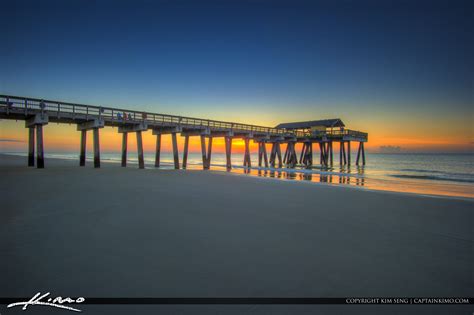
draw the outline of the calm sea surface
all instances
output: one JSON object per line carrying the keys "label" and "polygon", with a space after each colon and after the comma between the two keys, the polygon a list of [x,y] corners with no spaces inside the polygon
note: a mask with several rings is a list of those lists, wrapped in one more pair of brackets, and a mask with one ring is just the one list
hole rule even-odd
{"label": "calm sea surface", "polygon": [[[298,168],[294,169],[267,169],[257,167],[258,158],[256,154],[252,154],[252,166],[251,170],[242,168],[243,160],[243,154],[234,153],[232,157],[233,168],[231,172],[255,176],[278,178],[284,180],[298,180],[339,185],[348,185],[372,189],[423,194],[454,196],[474,198],[474,154],[367,154],[367,165],[363,167],[354,166],[341,168],[335,155],[334,167],[327,168],[316,165],[311,169]],[[211,170],[225,171],[225,154],[212,153]],[[188,169],[197,170],[202,168],[202,154],[190,153],[188,157]],[[101,161],[112,163],[120,163],[120,153],[101,153]],[[47,153],[46,158],[78,159],[78,153]],[[173,169],[172,154],[162,152],[161,161],[163,169]],[[147,168],[154,168],[154,153],[145,153],[145,163]],[[136,154],[129,152],[129,167],[134,167],[137,162]],[[93,155],[89,154],[87,158],[91,161]],[[353,153],[352,162],[354,163],[356,157]],[[317,162],[318,158],[316,154],[313,159]],[[17,155],[26,155],[22,153],[13,153]]]}

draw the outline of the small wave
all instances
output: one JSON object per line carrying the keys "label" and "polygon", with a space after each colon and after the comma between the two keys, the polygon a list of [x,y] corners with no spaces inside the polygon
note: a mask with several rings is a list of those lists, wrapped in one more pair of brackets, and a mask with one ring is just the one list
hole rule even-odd
{"label": "small wave", "polygon": [[417,169],[406,168],[408,169],[400,169],[400,171],[406,172],[410,172],[427,173],[436,173],[443,174],[447,173],[447,172],[436,170]]}
{"label": "small wave", "polygon": [[459,178],[445,177],[440,176],[420,175],[405,175],[401,174],[401,175],[396,174],[390,175],[390,176],[398,178],[416,179],[429,180],[448,181],[466,183],[474,183],[474,179]]}
{"label": "small wave", "polygon": [[425,173],[444,174],[448,175],[449,176],[464,176],[467,174],[465,173],[460,173],[444,171],[436,170],[417,169],[413,169],[407,168],[409,169],[400,169],[400,171],[407,172]]}

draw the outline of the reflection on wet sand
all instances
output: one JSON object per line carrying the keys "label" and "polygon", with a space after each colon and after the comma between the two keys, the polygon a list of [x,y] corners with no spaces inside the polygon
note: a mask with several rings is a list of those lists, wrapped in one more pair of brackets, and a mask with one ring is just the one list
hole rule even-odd
{"label": "reflection on wet sand", "polygon": [[[339,185],[346,185],[356,187],[362,187],[375,190],[379,190],[430,195],[438,195],[474,198],[474,193],[471,185],[461,184],[451,184],[432,182],[429,183],[421,180],[404,180],[385,177],[378,177],[368,174],[370,171],[366,170],[364,166],[354,166],[350,167],[314,167],[310,170],[297,168],[293,169],[284,169],[235,167],[227,171],[232,173],[245,174],[252,176],[301,181]],[[226,170],[226,168],[216,165],[212,165],[211,170]],[[195,166],[195,170],[201,170],[200,166]]]}
{"label": "reflection on wet sand", "polygon": [[[364,186],[365,182],[365,178],[363,177],[364,171],[364,167],[357,167],[356,172],[352,173],[350,168],[341,168],[340,170],[328,169],[323,170],[323,172],[330,172],[330,174],[301,172],[293,171],[258,169],[244,168],[242,169],[244,174],[255,175],[261,177],[266,177],[284,179],[317,182],[341,184],[351,184],[359,186]],[[333,172],[338,172],[340,173],[333,174]],[[234,172],[237,170],[231,170]]]}

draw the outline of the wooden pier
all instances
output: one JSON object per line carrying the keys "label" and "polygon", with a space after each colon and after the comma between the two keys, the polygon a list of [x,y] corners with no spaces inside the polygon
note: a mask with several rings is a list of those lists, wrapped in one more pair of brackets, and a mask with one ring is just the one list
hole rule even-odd
{"label": "wooden pier", "polygon": [[[333,166],[334,161],[333,146],[335,142],[340,144],[339,165],[344,166],[351,166],[351,142],[359,142],[358,151],[355,165],[366,164],[364,145],[368,140],[368,133],[346,129],[344,123],[339,119],[333,119],[281,124],[275,127],[268,127],[187,117],[168,115],[124,109],[80,104],[8,95],[0,95],[0,119],[24,120],[28,133],[28,166],[35,166],[35,141],[36,143],[36,167],[44,168],[43,127],[50,122],[70,124],[76,124],[81,137],[80,146],[79,165],[85,167],[87,134],[89,130],[93,133],[94,167],[100,168],[100,158],[99,129],[106,127],[117,127],[122,136],[122,156],[121,165],[126,168],[128,133],[136,133],[139,168],[145,168],[142,139],[142,133],[151,130],[156,137],[155,167],[160,167],[161,139],[162,135],[171,135],[175,170],[180,168],[180,163],[177,139],[178,133],[185,138],[181,168],[185,169],[187,165],[189,138],[193,136],[200,137],[203,169],[209,169],[211,164],[212,142],[214,137],[223,137],[225,141],[226,167],[231,169],[232,139],[244,139],[245,147],[243,165],[248,168],[253,167],[250,155],[250,140],[258,144],[258,167],[293,168],[299,165],[308,168],[313,166],[313,149],[319,147],[320,164],[325,167]],[[302,149],[298,157],[295,146],[302,143]],[[270,156],[267,155],[267,145],[271,145]],[[287,144],[282,158],[282,144]]]}

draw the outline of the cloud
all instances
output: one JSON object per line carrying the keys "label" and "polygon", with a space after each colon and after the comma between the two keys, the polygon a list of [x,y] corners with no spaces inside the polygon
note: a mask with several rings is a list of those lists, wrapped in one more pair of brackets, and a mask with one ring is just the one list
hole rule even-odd
{"label": "cloud", "polygon": [[25,141],[15,139],[1,138],[0,137],[0,142],[11,142],[20,143]]}
{"label": "cloud", "polygon": [[398,153],[402,150],[400,146],[393,146],[389,145],[385,146],[379,146],[380,152],[385,153]]}

